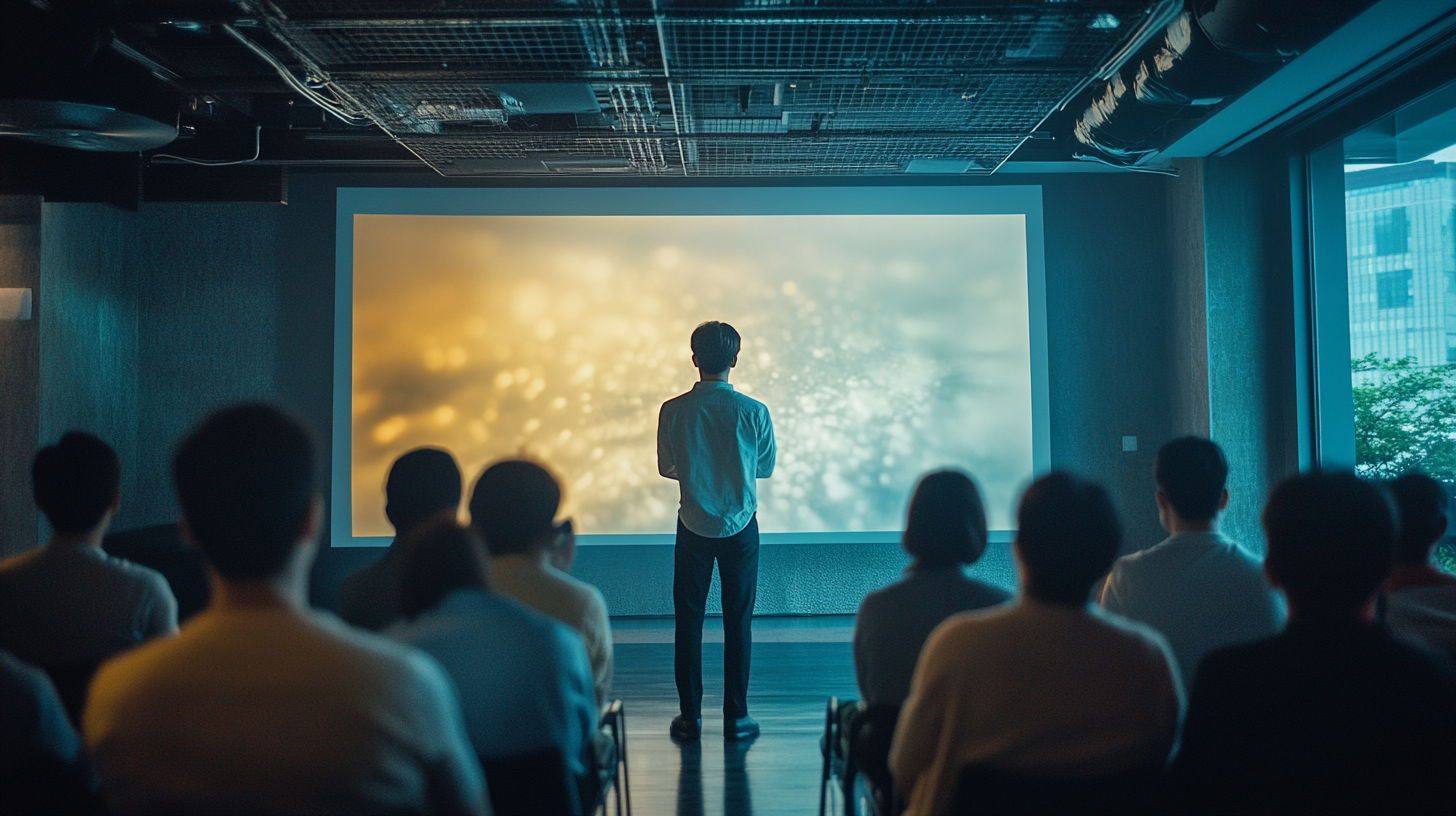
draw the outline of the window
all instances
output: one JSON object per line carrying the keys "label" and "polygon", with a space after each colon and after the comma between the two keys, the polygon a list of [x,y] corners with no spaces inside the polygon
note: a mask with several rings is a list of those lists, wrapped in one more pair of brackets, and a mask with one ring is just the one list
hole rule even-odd
{"label": "window", "polygon": [[1409,238],[1410,226],[1405,207],[1400,206],[1378,210],[1374,225],[1374,239],[1376,254],[1381,255],[1403,254],[1409,251]]}
{"label": "window", "polygon": [[1383,310],[1412,307],[1413,297],[1411,292],[1412,270],[1408,269],[1376,272],[1376,285],[1378,308]]}
{"label": "window", "polygon": [[1356,471],[1365,476],[1387,478],[1415,469],[1449,481],[1456,481],[1456,229],[1456,144],[1456,87],[1447,87],[1344,139],[1345,267],[1348,298]]}

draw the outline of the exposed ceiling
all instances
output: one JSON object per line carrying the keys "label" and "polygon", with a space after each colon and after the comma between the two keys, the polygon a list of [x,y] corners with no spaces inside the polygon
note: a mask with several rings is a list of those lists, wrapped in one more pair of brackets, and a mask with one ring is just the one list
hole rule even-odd
{"label": "exposed ceiling", "polygon": [[368,118],[444,175],[605,172],[656,175],[883,174],[909,171],[992,173],[1053,111],[1112,65],[1122,51],[1167,17],[1151,18],[1146,0],[1082,2],[865,2],[861,0],[583,0],[489,5],[430,2],[335,2],[331,0],[278,0],[250,5],[259,26],[340,97],[349,113]]}
{"label": "exposed ceiling", "polygon": [[[0,193],[40,193],[52,200],[102,200],[132,206],[143,200],[282,200],[290,167],[435,171],[446,177],[598,176],[693,177],[972,175],[1087,157],[1117,165],[1148,165],[1162,150],[1371,2],[1362,0],[541,0],[0,0],[0,137],[17,135],[7,116],[45,114],[35,99],[115,107],[114,118],[92,112],[88,121],[133,122],[139,114],[179,133],[171,144],[138,152],[90,152],[64,148],[70,123],[52,127],[48,145],[0,138]],[[76,138],[94,145],[118,140],[93,132]]]}
{"label": "exposed ceiling", "polygon": [[[0,98],[52,99],[110,106],[179,127],[179,140],[132,161],[131,182],[168,167],[175,176],[181,159],[246,162],[251,168],[333,165],[433,169],[446,176],[625,174],[643,176],[806,176],[992,172],[1027,143],[1024,153],[1070,158],[1043,124],[1157,32],[1183,5],[1177,0],[1016,0],[990,3],[960,0],[518,0],[507,4],[434,0],[217,0],[4,0],[6,25],[0,27]],[[128,165],[125,155],[55,158],[59,149],[17,145],[0,139],[0,191],[23,188],[44,168],[75,171],[94,183],[103,167]]]}

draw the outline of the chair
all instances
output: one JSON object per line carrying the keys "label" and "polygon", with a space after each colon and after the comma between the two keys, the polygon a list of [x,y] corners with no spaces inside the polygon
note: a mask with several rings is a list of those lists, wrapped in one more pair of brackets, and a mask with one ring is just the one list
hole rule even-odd
{"label": "chair", "polygon": [[581,803],[577,784],[569,775],[565,758],[558,748],[550,748],[502,758],[480,758],[494,814],[498,816],[581,816]]}
{"label": "chair", "polygon": [[81,720],[91,682],[103,661],[98,659],[46,664],[40,666],[50,678],[73,726],[80,732]]}
{"label": "chair", "polygon": [[590,800],[595,803],[592,808],[583,808],[583,810],[592,810],[605,816],[610,795],[614,790],[617,816],[631,816],[630,780],[628,767],[625,716],[621,699],[610,702],[604,706],[599,724],[601,731],[609,735],[613,749],[610,763],[603,763],[604,767],[597,767],[599,784],[595,796]]}
{"label": "chair", "polygon": [[821,772],[820,816],[827,816],[828,792],[832,779],[840,790],[846,816],[857,816],[861,804],[866,805],[866,812],[875,816],[892,816],[901,810],[888,767],[888,756],[899,711],[898,706],[850,701],[843,702],[830,697],[826,710],[825,734],[821,742],[824,760]]}
{"label": "chair", "polygon": [[1051,778],[1003,771],[973,765],[962,768],[947,816],[1035,816],[1041,814],[1061,816],[1131,816],[1163,812],[1165,803],[1161,767],[1141,768],[1106,776],[1084,779]]}

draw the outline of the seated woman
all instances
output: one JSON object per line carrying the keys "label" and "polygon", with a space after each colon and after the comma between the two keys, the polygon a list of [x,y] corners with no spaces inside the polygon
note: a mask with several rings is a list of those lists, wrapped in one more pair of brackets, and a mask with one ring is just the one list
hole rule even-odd
{"label": "seated woman", "polygon": [[901,706],[907,697],[919,653],[932,630],[954,613],[997,605],[1012,598],[1003,590],[965,576],[961,568],[980,559],[987,545],[987,518],[977,486],[967,474],[953,469],[928,473],[919,481],[911,500],[902,545],[913,560],[903,580],[866,596],[859,609],[854,636],[854,660],[859,690],[865,703]]}
{"label": "seated woman", "polygon": [[598,721],[592,679],[583,640],[574,630],[489,589],[487,556],[476,535],[447,515],[427,523],[401,543],[399,604],[404,620],[386,630],[386,634],[422,649],[441,662],[456,686],[469,739],[482,760],[501,759],[553,748],[561,750],[569,772],[579,778],[586,774]]}

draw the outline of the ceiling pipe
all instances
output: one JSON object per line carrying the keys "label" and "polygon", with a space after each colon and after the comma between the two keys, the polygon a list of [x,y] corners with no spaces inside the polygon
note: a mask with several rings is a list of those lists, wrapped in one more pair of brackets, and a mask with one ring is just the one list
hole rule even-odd
{"label": "ceiling pipe", "polygon": [[1245,93],[1369,6],[1373,0],[1190,0],[1162,33],[1130,58],[1101,86],[1084,112],[1072,124],[1072,135],[1079,147],[1073,157],[1131,168],[1150,160],[1221,105]]}

